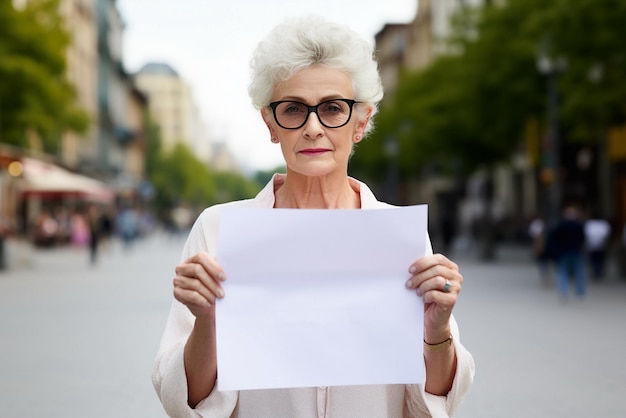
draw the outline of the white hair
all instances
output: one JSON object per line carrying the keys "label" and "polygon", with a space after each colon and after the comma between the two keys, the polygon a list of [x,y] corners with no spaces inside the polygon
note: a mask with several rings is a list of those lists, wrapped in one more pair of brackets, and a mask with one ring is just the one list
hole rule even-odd
{"label": "white hair", "polygon": [[[371,45],[357,33],[348,27],[331,22],[317,16],[305,16],[307,17],[292,18],[277,26],[258,44],[251,61],[251,81],[248,91],[255,108],[260,109],[269,106],[275,88],[277,84],[290,78],[298,71],[313,65],[321,65],[346,71],[353,82],[354,99],[365,104],[358,106],[356,113],[358,118],[364,120],[367,107],[372,108],[371,117],[377,113],[379,101],[383,98],[383,91],[377,64]],[[371,119],[365,131],[366,135],[373,127]]]}

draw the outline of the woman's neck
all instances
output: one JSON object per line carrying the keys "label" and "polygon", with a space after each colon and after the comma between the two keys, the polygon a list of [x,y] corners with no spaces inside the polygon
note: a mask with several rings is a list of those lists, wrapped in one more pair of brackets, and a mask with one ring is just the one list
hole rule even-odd
{"label": "woman's neck", "polygon": [[288,174],[280,177],[275,183],[275,208],[282,208],[336,209],[353,209],[360,208],[360,195],[358,185],[351,181],[346,175],[336,176],[311,177],[288,171]]}

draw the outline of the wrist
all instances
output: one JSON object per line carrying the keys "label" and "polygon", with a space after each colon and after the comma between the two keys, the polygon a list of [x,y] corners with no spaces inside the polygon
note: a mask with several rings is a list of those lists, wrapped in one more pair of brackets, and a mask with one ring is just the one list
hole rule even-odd
{"label": "wrist", "polygon": [[424,340],[424,350],[428,352],[437,352],[445,350],[452,346],[452,342],[453,338],[451,334],[445,339],[435,343],[431,343]]}
{"label": "wrist", "polygon": [[446,326],[441,327],[434,330],[425,327],[424,332],[423,339],[425,343],[430,344],[437,344],[449,338],[452,334],[450,326],[447,323]]}

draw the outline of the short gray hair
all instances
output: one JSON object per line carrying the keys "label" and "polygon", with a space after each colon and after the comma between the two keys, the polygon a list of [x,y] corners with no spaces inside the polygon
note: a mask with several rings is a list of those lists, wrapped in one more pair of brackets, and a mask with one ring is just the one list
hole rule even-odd
{"label": "short gray hair", "polygon": [[[269,106],[274,90],[277,84],[288,79],[300,70],[317,64],[346,71],[352,80],[355,99],[371,107],[373,117],[377,112],[379,103],[383,96],[382,84],[372,46],[356,32],[346,26],[331,22],[317,16],[308,16],[290,19],[276,26],[256,48],[251,61],[251,81],[248,91],[255,108],[260,109]],[[357,111],[357,115],[362,121],[365,117],[365,111]],[[370,132],[373,127],[371,119],[364,133]]]}

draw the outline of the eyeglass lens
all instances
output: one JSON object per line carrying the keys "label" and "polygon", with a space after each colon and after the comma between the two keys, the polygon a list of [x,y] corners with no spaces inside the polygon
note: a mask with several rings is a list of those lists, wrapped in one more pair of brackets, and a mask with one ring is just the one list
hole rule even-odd
{"label": "eyeglass lens", "polygon": [[[320,103],[315,107],[316,113],[322,124],[330,128],[339,127],[347,123],[351,115],[351,105],[341,100],[331,100]],[[285,128],[299,128],[305,123],[310,113],[309,106],[299,102],[291,101],[279,103],[275,109],[275,113],[278,123]]]}

